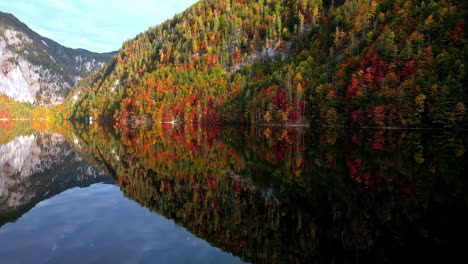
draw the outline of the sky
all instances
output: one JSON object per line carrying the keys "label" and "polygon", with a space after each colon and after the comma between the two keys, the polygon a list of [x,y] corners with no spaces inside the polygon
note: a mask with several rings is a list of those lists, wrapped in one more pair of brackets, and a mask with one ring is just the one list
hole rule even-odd
{"label": "sky", "polygon": [[149,28],[157,25],[183,11],[199,0],[0,0],[0,11],[11,13],[33,30],[43,36],[51,39],[65,46],[73,48],[82,48],[96,52],[108,52],[118,50],[124,41],[134,38],[138,34],[145,31]]}

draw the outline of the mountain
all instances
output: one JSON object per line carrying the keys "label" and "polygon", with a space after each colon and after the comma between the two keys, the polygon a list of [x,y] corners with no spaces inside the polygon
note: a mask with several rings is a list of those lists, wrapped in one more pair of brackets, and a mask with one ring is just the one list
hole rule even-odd
{"label": "mountain", "polygon": [[32,103],[41,106],[52,106],[62,103],[76,83],[87,75],[98,70],[116,54],[116,52],[99,54],[82,49],[73,49],[65,47],[52,40],[39,35],[11,14],[0,12],[0,92],[18,101]]}
{"label": "mountain", "polygon": [[83,119],[91,116],[95,119],[173,121],[217,123],[221,122],[344,125],[364,126],[443,127],[467,126],[467,114],[466,63],[468,54],[466,17],[468,8],[466,1],[444,0],[439,1],[367,0],[234,1],[214,0],[202,0],[190,7],[184,12],[125,43],[117,56],[99,72],[82,81],[67,99],[69,111],[64,114],[64,118]]}

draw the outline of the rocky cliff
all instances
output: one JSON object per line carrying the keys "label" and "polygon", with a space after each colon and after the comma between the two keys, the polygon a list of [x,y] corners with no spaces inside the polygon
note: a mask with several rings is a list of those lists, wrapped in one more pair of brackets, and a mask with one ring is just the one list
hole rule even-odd
{"label": "rocky cliff", "polygon": [[11,14],[0,12],[0,92],[18,101],[27,102],[41,106],[52,106],[62,103],[75,84],[85,76],[102,68],[115,54],[114,52],[100,54],[81,49],[73,49],[62,46],[54,41],[39,35],[17,19]]}

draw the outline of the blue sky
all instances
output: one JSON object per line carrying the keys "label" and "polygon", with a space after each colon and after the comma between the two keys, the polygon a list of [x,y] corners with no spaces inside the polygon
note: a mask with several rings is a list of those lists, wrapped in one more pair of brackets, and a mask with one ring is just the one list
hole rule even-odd
{"label": "blue sky", "polygon": [[181,12],[198,0],[0,0],[0,11],[11,13],[38,33],[68,47],[75,48],[82,48],[97,52],[105,52],[118,50],[123,42],[134,37],[139,33],[146,31],[150,27],[159,24]]}

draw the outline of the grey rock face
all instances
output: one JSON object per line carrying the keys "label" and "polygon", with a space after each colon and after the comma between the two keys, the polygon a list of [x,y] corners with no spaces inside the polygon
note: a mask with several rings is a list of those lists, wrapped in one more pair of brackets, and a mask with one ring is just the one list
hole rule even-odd
{"label": "grey rock face", "polygon": [[100,70],[117,52],[99,54],[81,49],[73,49],[65,47],[47,38],[41,36],[30,29],[12,15],[0,12],[0,92],[20,102],[27,102],[45,107],[52,106],[62,103],[75,84],[87,75]]}

